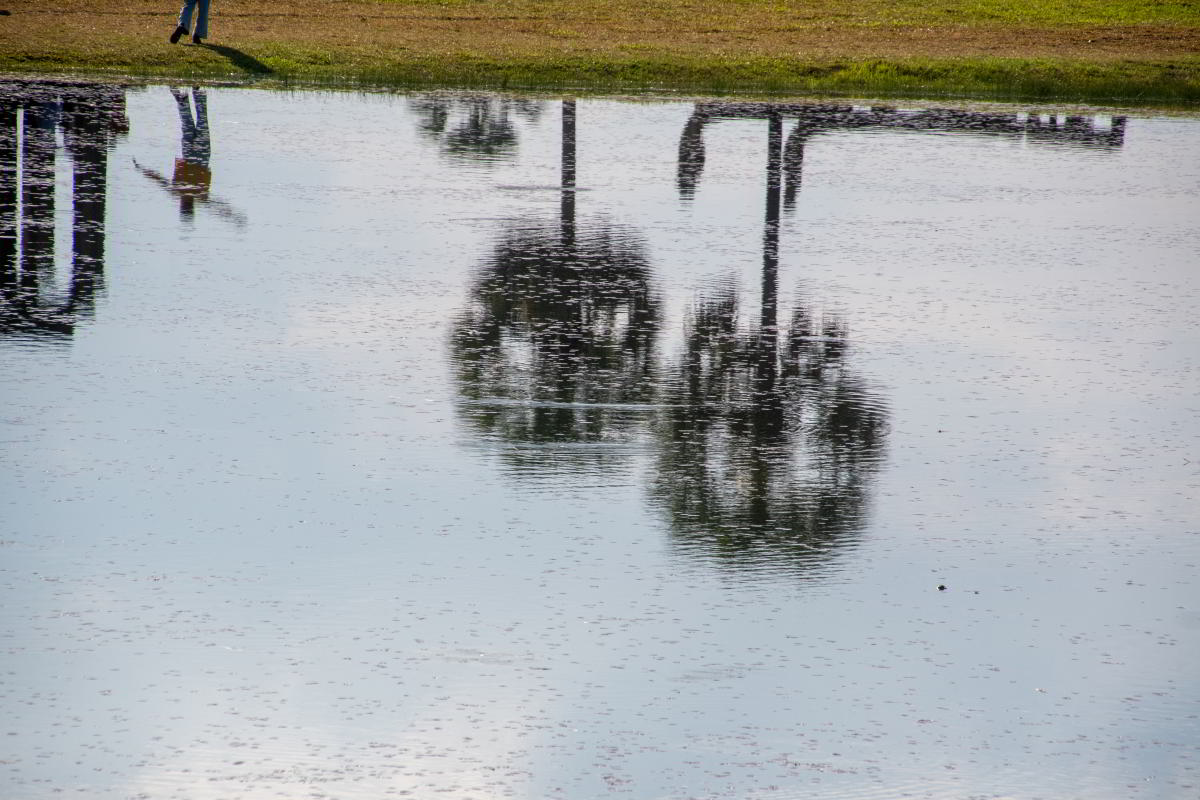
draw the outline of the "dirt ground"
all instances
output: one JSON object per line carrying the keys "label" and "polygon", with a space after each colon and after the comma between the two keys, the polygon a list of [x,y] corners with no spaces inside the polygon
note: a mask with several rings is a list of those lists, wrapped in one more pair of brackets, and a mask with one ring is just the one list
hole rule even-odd
{"label": "dirt ground", "polygon": [[[1165,64],[1175,59],[1195,61],[1200,53],[1200,26],[1152,25],[1034,28],[995,24],[867,25],[853,19],[820,18],[732,0],[666,0],[661,4],[508,0],[485,4],[452,0],[446,4],[318,0],[289,8],[255,0],[214,0],[208,42],[260,57],[260,52],[285,53],[290,48],[304,52],[308,63],[318,63],[323,56],[333,63],[355,66],[395,63],[406,59],[472,56],[489,59],[567,57],[605,59],[634,58],[651,54],[703,59],[776,58],[811,59],[1000,57]],[[179,9],[176,3],[138,0],[92,3],[81,0],[1,0],[0,60],[9,66],[27,63],[34,68],[83,62],[100,66],[155,66],[198,56],[183,51],[200,49],[166,42]]]}

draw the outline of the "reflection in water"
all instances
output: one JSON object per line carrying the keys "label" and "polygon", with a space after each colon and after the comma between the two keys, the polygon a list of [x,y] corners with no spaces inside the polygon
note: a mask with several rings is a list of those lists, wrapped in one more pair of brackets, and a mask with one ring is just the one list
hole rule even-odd
{"label": "reflection in water", "polygon": [[994,136],[1023,141],[1036,146],[1055,145],[1079,147],[1103,151],[1119,149],[1123,145],[1126,117],[1117,116],[1108,120],[1078,116],[1019,113],[991,113],[949,109],[901,110],[885,107],[866,108],[853,106],[722,102],[697,103],[682,132],[679,148],[677,184],[681,196],[686,199],[694,194],[705,164],[704,127],[710,123],[728,120],[764,119],[772,115],[797,120],[784,148],[785,207],[792,207],[799,188],[805,143],[812,136],[824,133],[857,130],[869,131],[894,130],[942,134],[950,133]]}
{"label": "reflection in water", "polygon": [[[677,380],[668,383],[664,398],[668,406],[660,426],[659,468],[651,496],[669,513],[676,544],[690,553],[745,568],[803,567],[850,541],[865,521],[869,481],[881,459],[887,412],[847,363],[847,330],[840,320],[817,321],[802,305],[795,309],[782,340],[778,320],[778,257],[782,195],[795,200],[804,141],[794,136],[784,145],[782,109],[763,106],[768,136],[761,297],[757,324],[742,332],[735,292],[697,303],[690,318]],[[703,164],[702,124],[694,114],[686,125],[680,149],[679,188],[685,200],[693,192]]]}
{"label": "reflection in water", "polygon": [[[7,82],[0,85],[0,335],[65,337],[72,333],[78,316],[92,313],[96,295],[103,288],[108,153],[116,137],[127,130],[124,87],[35,82]],[[60,129],[73,167],[71,280],[65,298],[53,297],[55,257],[55,201],[56,135]]]}
{"label": "reflection in water", "polygon": [[[638,421],[642,413],[634,407],[653,401],[654,345],[660,309],[649,284],[650,268],[639,236],[621,226],[580,224],[575,209],[575,120],[573,100],[563,102],[562,185],[558,220],[512,223],[502,235],[473,289],[471,306],[455,323],[452,348],[466,416],[477,430],[517,444],[606,442]],[[508,453],[514,461],[545,465],[545,454],[518,449]],[[574,461],[604,460],[593,451],[578,450]]]}
{"label": "reflection in water", "polygon": [[180,118],[181,156],[175,160],[172,180],[168,180],[158,172],[134,162],[141,172],[178,199],[181,220],[193,221],[197,202],[213,210],[220,216],[240,226],[245,225],[245,216],[228,203],[211,195],[211,141],[209,128],[206,92],[198,87],[192,89],[191,102],[183,91],[171,86],[171,91]]}
{"label": "reflection in water", "polygon": [[678,380],[668,386],[663,398],[668,404],[659,426],[659,461],[652,493],[655,503],[668,512],[676,544],[690,553],[743,568],[807,566],[825,553],[850,541],[865,521],[869,484],[882,455],[886,414],[881,402],[847,364],[847,336],[844,324],[836,320],[815,321],[802,308],[795,311],[784,335],[762,320],[748,331],[739,331],[736,296],[732,294],[698,303],[691,315]]}
{"label": "reflection in water", "polygon": [[[782,140],[782,115],[770,115],[761,302],[757,324],[742,331],[735,291],[698,303],[688,319],[684,351],[676,364],[661,364],[655,345],[659,327],[658,303],[649,287],[649,265],[637,235],[623,228],[579,226],[575,212],[575,104],[564,104],[561,208],[558,222],[512,225],[504,234],[473,288],[471,308],[457,320],[452,346],[465,416],[475,430],[519,447],[504,450],[513,463],[543,472],[560,466],[527,445],[554,442],[553,461],[576,463],[581,451],[560,446],[644,436],[652,443],[655,474],[648,489],[651,503],[668,519],[675,543],[686,552],[743,569],[787,570],[808,567],[817,557],[850,540],[863,522],[870,478],[880,460],[886,413],[846,363],[846,329],[840,321],[816,322],[805,308],[795,310],[784,336],[777,325],[779,221],[788,150]],[[584,451],[598,469],[616,466],[611,452]]]}
{"label": "reflection in water", "polygon": [[423,134],[440,144],[442,152],[454,158],[488,161],[508,157],[515,153],[518,138],[514,117],[533,123],[541,117],[543,103],[534,100],[492,95],[470,95],[434,93],[414,96],[409,102],[418,119],[419,128]]}

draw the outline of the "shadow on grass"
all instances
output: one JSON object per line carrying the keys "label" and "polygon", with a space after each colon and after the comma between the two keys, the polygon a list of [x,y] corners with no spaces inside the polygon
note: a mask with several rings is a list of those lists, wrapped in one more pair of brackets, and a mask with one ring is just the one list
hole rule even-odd
{"label": "shadow on grass", "polygon": [[226,58],[236,67],[250,74],[263,75],[272,74],[272,69],[254,57],[231,47],[206,43],[199,44],[199,46],[210,50]]}

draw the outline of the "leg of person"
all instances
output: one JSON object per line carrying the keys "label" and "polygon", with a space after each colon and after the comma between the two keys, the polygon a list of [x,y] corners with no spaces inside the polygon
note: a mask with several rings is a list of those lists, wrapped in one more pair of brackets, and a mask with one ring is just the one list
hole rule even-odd
{"label": "leg of person", "polygon": [[208,37],[208,21],[210,0],[193,0],[199,4],[196,24],[192,38],[193,43],[200,44],[202,40]]}
{"label": "leg of person", "polygon": [[192,15],[196,7],[197,0],[185,0],[178,19],[177,26],[169,38],[170,43],[174,44],[177,43],[180,37],[187,34],[190,28]]}

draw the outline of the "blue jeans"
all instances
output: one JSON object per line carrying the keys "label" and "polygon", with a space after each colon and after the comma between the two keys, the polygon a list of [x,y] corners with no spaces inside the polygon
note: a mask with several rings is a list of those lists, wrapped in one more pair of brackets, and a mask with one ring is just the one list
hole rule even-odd
{"label": "blue jeans", "polygon": [[[210,0],[185,0],[179,16],[178,25],[191,31],[193,35],[203,38],[208,38],[208,19]],[[191,20],[193,12],[198,4],[199,8],[195,29],[191,30]]]}

